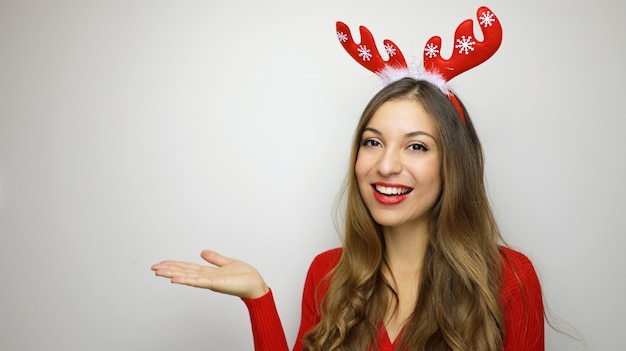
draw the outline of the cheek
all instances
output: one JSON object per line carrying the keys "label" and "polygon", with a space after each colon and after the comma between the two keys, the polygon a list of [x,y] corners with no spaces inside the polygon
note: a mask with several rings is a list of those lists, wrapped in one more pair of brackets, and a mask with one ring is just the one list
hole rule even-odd
{"label": "cheek", "polygon": [[371,168],[366,159],[357,157],[355,165],[354,170],[355,175],[357,184],[362,196],[363,196],[365,190],[369,188],[369,183],[367,177],[369,173],[370,168]]}
{"label": "cheek", "polygon": [[422,178],[431,188],[441,189],[442,183],[442,176],[439,162],[433,162],[421,169]]}
{"label": "cheek", "polygon": [[354,170],[357,182],[360,183],[365,177],[367,173],[367,170],[366,163],[361,156],[360,158],[357,154],[357,158],[355,163]]}
{"label": "cheek", "polygon": [[442,176],[441,172],[438,167],[434,170],[433,170],[431,175],[430,176],[432,180],[433,183],[436,184],[441,185],[442,183]]}
{"label": "cheek", "polygon": [[437,187],[435,188],[438,189],[437,194],[438,192],[437,198],[440,195],[443,187],[443,181],[441,172],[439,170],[436,172],[434,172],[433,177],[433,187]]}

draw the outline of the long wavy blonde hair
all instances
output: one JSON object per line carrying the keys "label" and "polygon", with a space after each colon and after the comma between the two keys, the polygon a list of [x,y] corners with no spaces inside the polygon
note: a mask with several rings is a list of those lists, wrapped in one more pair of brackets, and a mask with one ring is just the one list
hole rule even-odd
{"label": "long wavy blonde hair", "polygon": [[420,103],[435,121],[442,144],[442,191],[431,212],[431,234],[419,282],[420,289],[415,309],[407,323],[397,350],[441,350],[466,351],[470,350],[493,351],[502,350],[504,322],[499,297],[501,281],[501,260],[498,247],[501,237],[489,204],[484,185],[484,172],[482,148],[469,116],[465,110],[467,122],[463,123],[455,107],[445,95],[430,83],[406,78],[385,87],[372,98],[366,107],[355,131],[350,161],[350,169],[344,188],[345,228],[342,257],[335,269],[329,274],[330,284],[320,306],[321,322],[304,336],[307,351],[340,351],[377,350],[377,333],[390,306],[389,293],[397,301],[397,295],[383,275],[385,244],[381,226],[375,222],[364,203],[359,191],[354,170],[363,131],[374,113],[384,102],[401,99],[411,99]]}

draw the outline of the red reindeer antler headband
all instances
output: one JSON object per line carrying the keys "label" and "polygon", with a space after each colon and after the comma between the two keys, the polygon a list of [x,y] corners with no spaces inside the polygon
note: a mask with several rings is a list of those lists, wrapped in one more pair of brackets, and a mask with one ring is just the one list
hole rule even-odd
{"label": "red reindeer antler headband", "polygon": [[447,87],[447,82],[456,76],[488,60],[498,49],[502,40],[502,28],[498,19],[490,9],[484,6],[477,9],[477,16],[484,38],[482,42],[475,39],[472,19],[465,20],[458,26],[455,32],[455,49],[449,59],[445,59],[440,56],[441,39],[438,35],[433,37],[425,44],[423,67],[415,66],[409,66],[399,48],[391,41],[387,39],[383,41],[384,46],[388,59],[384,60],[378,51],[372,34],[366,27],[360,26],[361,43],[356,44],[347,25],[337,21],[336,28],[337,37],[344,48],[359,64],[381,77],[385,84],[407,77],[428,81],[436,86],[449,97],[458,110],[463,121],[465,124],[465,117],[460,104],[454,95]]}

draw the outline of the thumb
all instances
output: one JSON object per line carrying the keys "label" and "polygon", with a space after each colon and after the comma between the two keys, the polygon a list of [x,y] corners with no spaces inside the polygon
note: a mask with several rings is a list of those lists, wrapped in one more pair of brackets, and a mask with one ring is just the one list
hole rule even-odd
{"label": "thumb", "polygon": [[201,253],[201,257],[206,261],[219,267],[223,266],[227,264],[233,260],[231,259],[226,257],[214,251],[210,250],[203,250]]}

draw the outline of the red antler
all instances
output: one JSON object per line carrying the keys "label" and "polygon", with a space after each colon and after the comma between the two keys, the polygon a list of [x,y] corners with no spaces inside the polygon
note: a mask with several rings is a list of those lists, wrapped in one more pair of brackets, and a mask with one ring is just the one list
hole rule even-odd
{"label": "red antler", "polygon": [[407,64],[400,50],[392,41],[388,40],[383,41],[385,51],[387,52],[389,59],[385,61],[381,56],[376,47],[374,39],[370,31],[365,26],[360,26],[360,30],[361,44],[356,44],[347,25],[342,22],[336,22],[337,37],[344,48],[353,58],[357,62],[367,69],[380,76],[383,71],[387,68],[396,69],[404,69],[408,70]]}
{"label": "red antler", "polygon": [[424,67],[427,71],[440,73],[446,81],[484,62],[492,56],[498,49],[502,41],[502,28],[499,21],[493,12],[488,8],[484,6],[478,9],[477,16],[484,38],[482,42],[476,40],[473,31],[473,23],[472,19],[467,19],[459,25],[455,33],[455,48],[449,60],[444,59],[440,56],[441,38],[437,36],[432,37],[427,43],[424,50]]}

